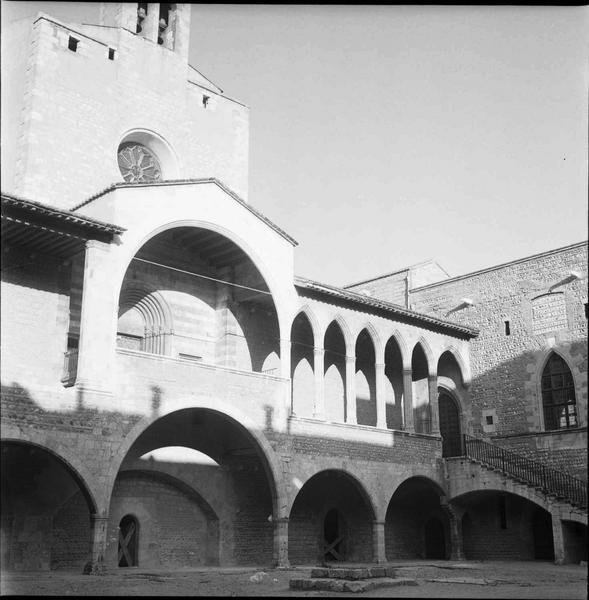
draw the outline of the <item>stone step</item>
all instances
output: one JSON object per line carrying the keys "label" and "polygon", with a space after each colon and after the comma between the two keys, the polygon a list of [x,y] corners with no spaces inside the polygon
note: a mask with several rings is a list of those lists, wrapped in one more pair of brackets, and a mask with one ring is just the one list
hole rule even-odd
{"label": "stone step", "polygon": [[338,593],[345,592],[356,593],[360,593],[379,588],[407,585],[418,585],[415,579],[405,578],[376,577],[366,580],[351,580],[331,578],[301,578],[291,579],[289,583],[290,590],[311,590],[330,591]]}
{"label": "stone step", "polygon": [[358,580],[376,578],[394,578],[396,574],[394,568],[390,566],[371,566],[367,567],[324,567],[311,569],[311,578],[341,579],[352,580]]}

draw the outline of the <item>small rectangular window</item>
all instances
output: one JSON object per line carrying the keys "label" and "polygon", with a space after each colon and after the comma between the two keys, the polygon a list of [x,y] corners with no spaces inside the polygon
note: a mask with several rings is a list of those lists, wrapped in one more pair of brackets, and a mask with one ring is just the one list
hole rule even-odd
{"label": "small rectangular window", "polygon": [[486,424],[489,425],[493,425],[493,416],[491,415],[487,415],[486,418]]}
{"label": "small rectangular window", "polygon": [[75,52],[77,51],[79,40],[71,36],[69,36],[68,47],[69,50]]}
{"label": "small rectangular window", "polygon": [[115,49],[111,48],[109,48],[108,51],[108,59],[110,60],[114,60],[115,56]]}
{"label": "small rectangular window", "polygon": [[505,335],[508,336],[510,335],[510,323],[507,319],[504,323],[505,327]]}
{"label": "small rectangular window", "polygon": [[587,303],[585,303],[584,306],[585,317],[586,319],[589,318],[589,304]]}

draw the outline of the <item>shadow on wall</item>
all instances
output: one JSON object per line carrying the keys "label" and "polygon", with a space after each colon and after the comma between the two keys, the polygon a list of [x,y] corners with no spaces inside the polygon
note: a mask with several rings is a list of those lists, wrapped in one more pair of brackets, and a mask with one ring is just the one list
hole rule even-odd
{"label": "shadow on wall", "polygon": [[545,350],[524,352],[473,377],[470,393],[472,405],[472,433],[478,437],[487,437],[494,443],[582,479],[587,481],[587,343],[585,339],[556,347],[552,350],[564,358],[571,373],[574,384],[574,402],[569,402],[572,398],[562,385],[567,381],[558,374],[552,380],[556,387],[550,391],[553,402],[549,410],[561,415],[563,424],[572,426],[553,430],[543,429],[544,413],[541,385],[542,370],[550,354]]}

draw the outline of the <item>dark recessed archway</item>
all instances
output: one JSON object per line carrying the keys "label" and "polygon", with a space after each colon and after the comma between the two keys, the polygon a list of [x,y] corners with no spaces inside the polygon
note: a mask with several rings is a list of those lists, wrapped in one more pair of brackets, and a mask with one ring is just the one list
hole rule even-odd
{"label": "dark recessed archway", "polygon": [[30,443],[2,441],[1,454],[2,560],[2,567],[6,569],[27,571],[57,569],[73,569],[81,571],[88,560],[91,535],[91,515],[96,513],[96,506],[82,478],[63,459],[47,449]]}
{"label": "dark recessed archway", "polygon": [[450,540],[448,519],[441,507],[442,489],[434,482],[424,477],[412,477],[400,484],[390,500],[386,515],[385,526],[385,539],[386,555],[388,559],[443,558],[450,556],[449,541]]}
{"label": "dark recessed archway", "polygon": [[[270,565],[273,557],[273,531],[272,518],[276,501],[276,488],[271,468],[263,451],[251,433],[235,420],[217,411],[201,408],[188,408],[165,415],[147,427],[130,448],[120,468],[111,497],[109,528],[109,540],[113,539],[116,528],[125,514],[133,514],[140,524],[139,550],[140,566],[148,568],[241,564]],[[154,457],[154,450],[171,446],[189,449],[186,461],[178,454],[172,460]],[[111,566],[118,564],[115,544],[108,544],[105,561]],[[212,459],[200,463],[194,460],[194,449]]]}
{"label": "dark recessed archway", "polygon": [[335,470],[327,470],[319,473],[309,479],[300,490],[293,504],[289,519],[289,558],[292,564],[320,564],[324,562],[350,561],[355,562],[368,562],[372,560],[372,523],[374,519],[374,512],[366,491],[357,480],[347,473]]}

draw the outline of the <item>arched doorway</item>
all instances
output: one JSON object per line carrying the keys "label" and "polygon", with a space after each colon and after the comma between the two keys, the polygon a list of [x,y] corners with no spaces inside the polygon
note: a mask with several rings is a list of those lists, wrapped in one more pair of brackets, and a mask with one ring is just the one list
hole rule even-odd
{"label": "arched doorway", "polygon": [[439,406],[439,420],[440,432],[442,439],[442,456],[447,457],[458,456],[462,455],[462,445],[460,423],[460,412],[457,404],[454,398],[449,394],[442,390],[439,394],[438,404]]}
{"label": "arched doorway", "polygon": [[289,515],[289,529],[288,552],[291,565],[306,565],[337,561],[368,562],[372,560],[372,524],[374,520],[374,509],[367,493],[360,483],[348,473],[338,470],[327,470],[316,474],[306,481],[295,498]]}
{"label": "arched doorway", "polygon": [[326,513],[324,520],[323,550],[322,550],[324,560],[328,561],[332,560],[341,561],[345,560],[346,530],[344,519],[342,514],[337,509],[333,508]]}
{"label": "arched doorway", "polygon": [[446,544],[445,539],[444,526],[440,519],[433,517],[426,522],[424,531],[425,543],[425,550],[426,558],[431,559],[446,559]]}
{"label": "arched doorway", "polygon": [[403,559],[445,558],[447,554],[446,547],[446,539],[450,543],[448,518],[442,507],[441,500],[443,496],[443,491],[438,484],[427,478],[418,476],[407,479],[398,486],[390,500],[387,510],[385,521],[385,545],[387,560]]}
{"label": "arched doorway", "polygon": [[534,558],[541,560],[554,560],[554,554],[552,520],[550,513],[543,509],[537,508],[534,513],[532,520],[532,530],[534,545]]}
{"label": "arched doorway", "polygon": [[137,520],[131,515],[125,515],[121,520],[119,526],[118,561],[118,567],[131,567],[138,566],[138,550],[139,542],[138,538],[139,534]]}

